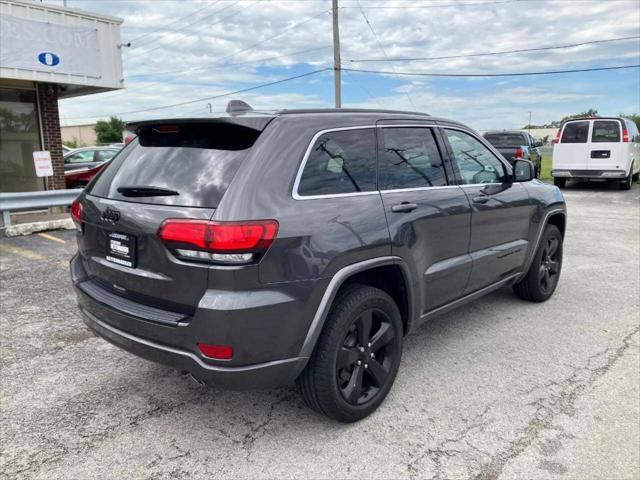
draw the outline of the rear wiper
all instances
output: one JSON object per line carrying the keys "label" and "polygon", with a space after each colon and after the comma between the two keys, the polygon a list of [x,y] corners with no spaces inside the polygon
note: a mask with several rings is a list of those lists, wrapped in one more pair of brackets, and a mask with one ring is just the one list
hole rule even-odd
{"label": "rear wiper", "polygon": [[136,185],[132,186],[126,186],[118,187],[116,190],[124,196],[129,197],[136,197],[159,196],[166,196],[179,195],[179,192],[172,190],[158,187],[150,186],[139,186]]}

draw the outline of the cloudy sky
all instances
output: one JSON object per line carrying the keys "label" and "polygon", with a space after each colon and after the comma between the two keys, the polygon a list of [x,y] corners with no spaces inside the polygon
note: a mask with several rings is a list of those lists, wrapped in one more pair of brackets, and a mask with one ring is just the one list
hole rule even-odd
{"label": "cloudy sky", "polygon": [[[532,114],[533,123],[544,123],[594,107],[603,115],[640,112],[640,72],[639,68],[536,76],[464,77],[407,76],[402,73],[457,74],[485,74],[554,71],[640,64],[640,0],[339,0],[343,68],[389,72],[384,74],[347,71],[343,73],[343,106],[415,110],[456,119],[478,129],[522,127]],[[333,72],[329,70],[231,96],[207,99],[333,66],[331,0],[68,0],[67,6],[123,18],[122,40],[132,45],[122,50],[126,90],[60,101],[63,124],[95,123],[96,117],[117,114],[127,120],[177,116],[205,116],[222,111],[231,98],[241,98],[257,109],[333,107]],[[574,47],[482,56],[476,54],[593,43]],[[191,102],[181,106],[141,111],[183,102]]]}

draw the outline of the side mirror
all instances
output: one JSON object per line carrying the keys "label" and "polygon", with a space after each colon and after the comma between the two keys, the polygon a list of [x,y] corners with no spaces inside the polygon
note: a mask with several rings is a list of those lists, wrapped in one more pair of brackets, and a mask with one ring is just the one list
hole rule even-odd
{"label": "side mirror", "polygon": [[513,164],[513,180],[516,182],[524,182],[531,181],[534,177],[534,167],[533,163],[527,160],[521,159],[516,159]]}

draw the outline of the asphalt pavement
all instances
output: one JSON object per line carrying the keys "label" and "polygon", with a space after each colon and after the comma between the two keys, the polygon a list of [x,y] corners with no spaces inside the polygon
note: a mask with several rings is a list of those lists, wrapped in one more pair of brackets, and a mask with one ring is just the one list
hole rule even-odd
{"label": "asphalt pavement", "polygon": [[353,425],[338,424],[307,410],[294,387],[264,392],[233,392],[197,385],[185,375],[131,355],[92,335],[81,320],[70,284],[67,264],[75,249],[74,232],[64,231],[0,240],[0,478],[72,479],[291,478],[629,479],[640,479],[640,185],[627,192],[594,184],[565,189],[569,213],[562,275],[556,295],[543,305],[519,300],[506,288],[430,322],[406,340],[400,373],[387,400],[373,416]]}

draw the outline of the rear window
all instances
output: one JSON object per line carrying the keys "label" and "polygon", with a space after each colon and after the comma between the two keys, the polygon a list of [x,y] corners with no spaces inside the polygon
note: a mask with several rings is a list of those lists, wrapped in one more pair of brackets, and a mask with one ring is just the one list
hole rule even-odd
{"label": "rear window", "polygon": [[607,142],[620,142],[620,125],[618,121],[612,120],[607,121],[603,120],[594,121],[592,137],[592,142],[600,143]]}
{"label": "rear window", "polygon": [[[89,188],[88,194],[118,200],[142,203],[197,207],[217,207],[231,181],[261,131],[239,125],[220,123],[202,124],[160,125],[141,127],[137,138],[121,151]],[[169,195],[162,194],[146,196],[125,194],[118,190],[126,191],[127,187],[141,187],[159,189],[174,192]]]}
{"label": "rear window", "polygon": [[520,134],[504,133],[493,133],[489,134],[485,134],[484,138],[494,146],[507,147],[517,147],[522,146],[527,144],[526,140],[524,136]]}
{"label": "rear window", "polygon": [[577,122],[571,122],[566,124],[563,131],[561,139],[561,143],[586,143],[588,138],[589,125],[589,121],[581,121]]}

